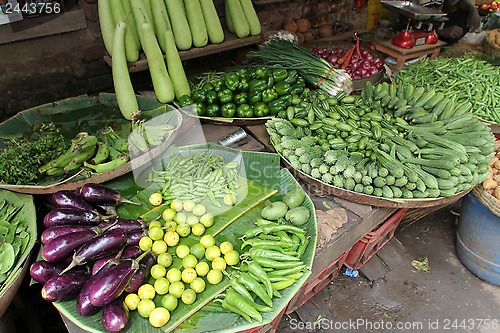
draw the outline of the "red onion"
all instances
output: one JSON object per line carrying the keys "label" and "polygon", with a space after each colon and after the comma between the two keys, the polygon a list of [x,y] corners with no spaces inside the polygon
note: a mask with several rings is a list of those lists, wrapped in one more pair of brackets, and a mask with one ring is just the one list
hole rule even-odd
{"label": "red onion", "polygon": [[331,55],[328,57],[328,61],[332,64],[336,64],[339,58],[337,55]]}

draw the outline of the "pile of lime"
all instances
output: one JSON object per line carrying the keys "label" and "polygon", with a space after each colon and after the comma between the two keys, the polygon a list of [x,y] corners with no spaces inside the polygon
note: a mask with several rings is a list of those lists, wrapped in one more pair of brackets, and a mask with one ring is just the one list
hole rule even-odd
{"label": "pile of lime", "polygon": [[[217,285],[224,279],[223,271],[229,266],[237,265],[241,259],[239,253],[233,249],[233,244],[227,241],[217,245],[214,237],[208,234],[204,234],[206,229],[214,224],[214,216],[206,211],[206,207],[201,204],[196,204],[190,200],[183,201],[173,200],[168,208],[163,211],[162,220],[156,220],[149,223],[148,235],[141,238],[138,246],[144,251],[150,250],[157,255],[157,262],[151,267],[149,280],[139,288],[137,292],[128,294],[125,298],[125,303],[129,310],[133,311],[137,310],[142,317],[148,318],[151,325],[155,327],[162,327],[170,320],[171,312],[175,310],[180,302],[189,305],[195,302],[198,294],[202,293],[208,284]],[[190,246],[179,243],[182,238],[192,234],[200,237],[198,242]],[[174,265],[174,257],[181,259],[182,265]],[[169,253],[167,249],[172,249]]]}

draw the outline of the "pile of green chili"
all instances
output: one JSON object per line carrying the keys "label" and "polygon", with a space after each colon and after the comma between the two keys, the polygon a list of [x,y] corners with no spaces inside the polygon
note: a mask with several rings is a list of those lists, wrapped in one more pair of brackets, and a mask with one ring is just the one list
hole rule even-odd
{"label": "pile of green chili", "polygon": [[484,61],[471,58],[448,58],[440,57],[433,60],[427,58],[404,67],[399,70],[396,79],[396,83],[403,85],[410,84],[414,86],[432,87],[437,91],[442,92],[446,97],[459,102],[468,101],[472,104],[472,110],[473,114],[487,121],[496,123],[500,123],[500,84],[500,68]]}

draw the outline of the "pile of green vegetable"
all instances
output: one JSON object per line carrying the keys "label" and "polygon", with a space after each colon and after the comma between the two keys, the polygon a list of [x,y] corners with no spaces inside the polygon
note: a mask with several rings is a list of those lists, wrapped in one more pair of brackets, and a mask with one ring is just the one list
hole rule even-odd
{"label": "pile of green vegetable", "polygon": [[396,81],[398,85],[405,85],[410,84],[416,87],[432,88],[436,91],[442,93],[447,97],[459,103],[467,101],[472,103],[471,112],[482,119],[496,123],[500,123],[500,92],[498,88],[500,85],[500,76],[499,68],[484,61],[470,58],[446,58],[440,57],[433,60],[427,58],[407,66],[398,71]]}
{"label": "pile of green vegetable", "polygon": [[37,182],[41,175],[38,171],[38,168],[52,159],[54,155],[61,154],[65,148],[65,141],[63,137],[59,132],[55,125],[51,123],[47,123],[35,128],[31,134],[17,139],[11,139],[5,142],[6,147],[0,151],[0,179],[3,183],[17,185],[23,185]]}
{"label": "pile of green vegetable", "polygon": [[247,118],[273,116],[292,104],[292,99],[302,93],[305,87],[305,80],[294,70],[288,70],[280,68],[272,69],[265,67],[248,67],[226,72],[206,73],[197,77],[197,81],[190,96],[185,95],[178,100],[179,106],[193,108],[192,112],[200,116],[232,118]]}
{"label": "pile of green vegetable", "polygon": [[[293,167],[325,183],[341,188],[379,197],[404,199],[450,197],[470,188],[485,179],[489,172],[489,163],[493,157],[494,139],[489,127],[470,113],[471,102],[459,102],[446,98],[443,93],[421,87],[383,83],[375,86],[368,82],[360,95],[334,98],[321,94],[308,102],[309,96],[304,96],[305,101],[287,109],[286,119],[272,119],[266,123],[268,133],[275,148]],[[311,102],[315,99],[320,102]],[[302,105],[308,109],[303,110]]]}

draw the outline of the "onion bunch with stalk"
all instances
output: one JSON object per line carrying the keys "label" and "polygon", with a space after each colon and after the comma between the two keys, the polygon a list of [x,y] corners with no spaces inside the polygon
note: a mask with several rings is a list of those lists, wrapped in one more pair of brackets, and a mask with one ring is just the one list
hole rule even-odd
{"label": "onion bunch with stalk", "polygon": [[297,70],[298,73],[303,76],[305,80],[323,90],[332,96],[336,96],[339,92],[343,91],[349,95],[352,91],[352,80],[345,70],[335,68],[326,60],[294,42],[277,38],[272,38],[261,46],[259,50],[248,52],[247,57],[250,61],[270,67],[276,67]]}

